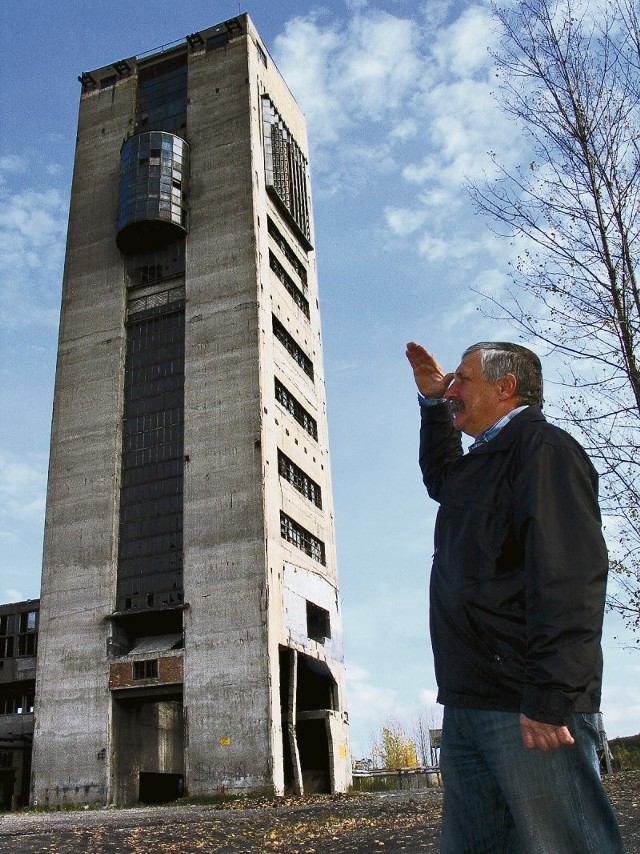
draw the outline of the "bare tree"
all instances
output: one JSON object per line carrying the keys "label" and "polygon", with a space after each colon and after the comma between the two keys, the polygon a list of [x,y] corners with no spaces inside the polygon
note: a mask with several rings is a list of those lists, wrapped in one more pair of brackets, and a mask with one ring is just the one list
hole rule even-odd
{"label": "bare tree", "polygon": [[521,252],[512,266],[512,284],[506,297],[493,297],[494,305],[520,326],[525,337],[545,344],[548,351],[560,355],[564,366],[562,411],[569,424],[576,428],[602,475],[602,500],[618,586],[609,602],[638,634],[640,630],[640,300],[637,273],[640,242],[640,28],[635,0],[524,0],[507,8],[493,7],[502,38],[494,55],[499,83],[498,100],[524,134],[531,161],[515,170],[504,168],[494,154],[496,178],[469,187],[478,209],[493,218],[498,232],[513,239]]}

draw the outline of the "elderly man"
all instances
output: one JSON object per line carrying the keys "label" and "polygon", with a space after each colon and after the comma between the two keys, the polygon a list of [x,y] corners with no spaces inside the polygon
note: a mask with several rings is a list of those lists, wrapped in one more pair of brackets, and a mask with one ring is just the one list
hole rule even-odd
{"label": "elderly man", "polygon": [[[444,705],[441,764],[444,786],[444,807],[440,850],[449,854],[475,852],[529,852],[533,854],[605,854],[624,851],[620,833],[600,778],[596,753],[602,665],[600,644],[608,563],[597,498],[597,473],[583,449],[565,432],[547,422],[542,414],[542,375],[539,357],[524,347],[508,343],[479,343],[467,349],[456,372],[445,374],[436,359],[419,344],[409,343],[406,349],[418,389],[421,412],[420,465],[429,495],[440,504],[435,531],[435,548],[430,586],[430,623],[439,701]],[[475,438],[467,454],[463,454],[460,431]]]}

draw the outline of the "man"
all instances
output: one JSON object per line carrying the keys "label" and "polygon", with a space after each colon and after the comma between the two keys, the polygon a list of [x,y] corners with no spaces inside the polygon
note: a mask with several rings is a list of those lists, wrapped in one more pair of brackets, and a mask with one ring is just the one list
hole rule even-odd
{"label": "man", "polygon": [[[419,344],[408,343],[407,354],[418,388],[421,411],[420,464],[428,494],[439,503],[430,589],[430,624],[439,700],[444,706],[441,766],[445,791],[440,852],[529,852],[533,854],[607,854],[624,850],[616,820],[600,780],[596,753],[602,665],[600,644],[608,563],[597,500],[597,473],[582,448],[565,432],[547,422],[542,414],[542,373],[539,358],[528,349],[511,343],[479,343],[467,349],[455,373],[445,373],[435,358]],[[476,439],[464,455],[460,431]]]}

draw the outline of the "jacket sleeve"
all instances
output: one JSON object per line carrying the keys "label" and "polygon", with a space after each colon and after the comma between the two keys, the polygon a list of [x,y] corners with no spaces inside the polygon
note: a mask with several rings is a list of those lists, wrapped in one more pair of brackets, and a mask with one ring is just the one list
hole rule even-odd
{"label": "jacket sleeve", "polygon": [[527,639],[525,684],[521,711],[534,720],[557,725],[567,725],[579,695],[591,695],[591,702],[598,708],[602,665],[600,646],[608,564],[597,498],[597,475],[580,446],[542,442],[528,449],[513,486],[516,521],[524,551]]}
{"label": "jacket sleeve", "polygon": [[453,426],[449,408],[445,403],[421,408],[421,417],[419,461],[424,483],[431,498],[438,501],[441,488],[445,481],[450,466],[463,455],[460,433]]}

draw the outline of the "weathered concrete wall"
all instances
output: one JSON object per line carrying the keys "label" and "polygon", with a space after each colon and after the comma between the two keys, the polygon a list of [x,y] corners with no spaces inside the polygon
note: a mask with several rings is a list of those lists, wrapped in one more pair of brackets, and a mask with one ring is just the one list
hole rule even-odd
{"label": "weathered concrete wall", "polygon": [[36,707],[36,723],[32,796],[34,804],[55,806],[67,802],[104,802],[107,795],[106,749],[108,745],[109,698],[105,616],[112,610],[114,574],[114,538],[120,435],[124,294],[121,259],[114,241],[118,186],[119,149],[131,117],[136,82],[126,79],[107,90],[98,89],[82,97],[63,289],[46,517]]}
{"label": "weathered concrete wall", "polygon": [[185,380],[185,453],[190,458],[185,470],[185,552],[184,567],[186,612],[185,703],[189,721],[188,762],[188,787],[190,794],[226,789],[258,788],[271,786],[269,731],[269,685],[266,654],[265,569],[261,469],[261,444],[256,253],[252,199],[251,138],[248,116],[249,88],[245,39],[237,39],[220,49],[190,55],[188,129],[192,139],[191,226],[187,249],[186,375]]}

